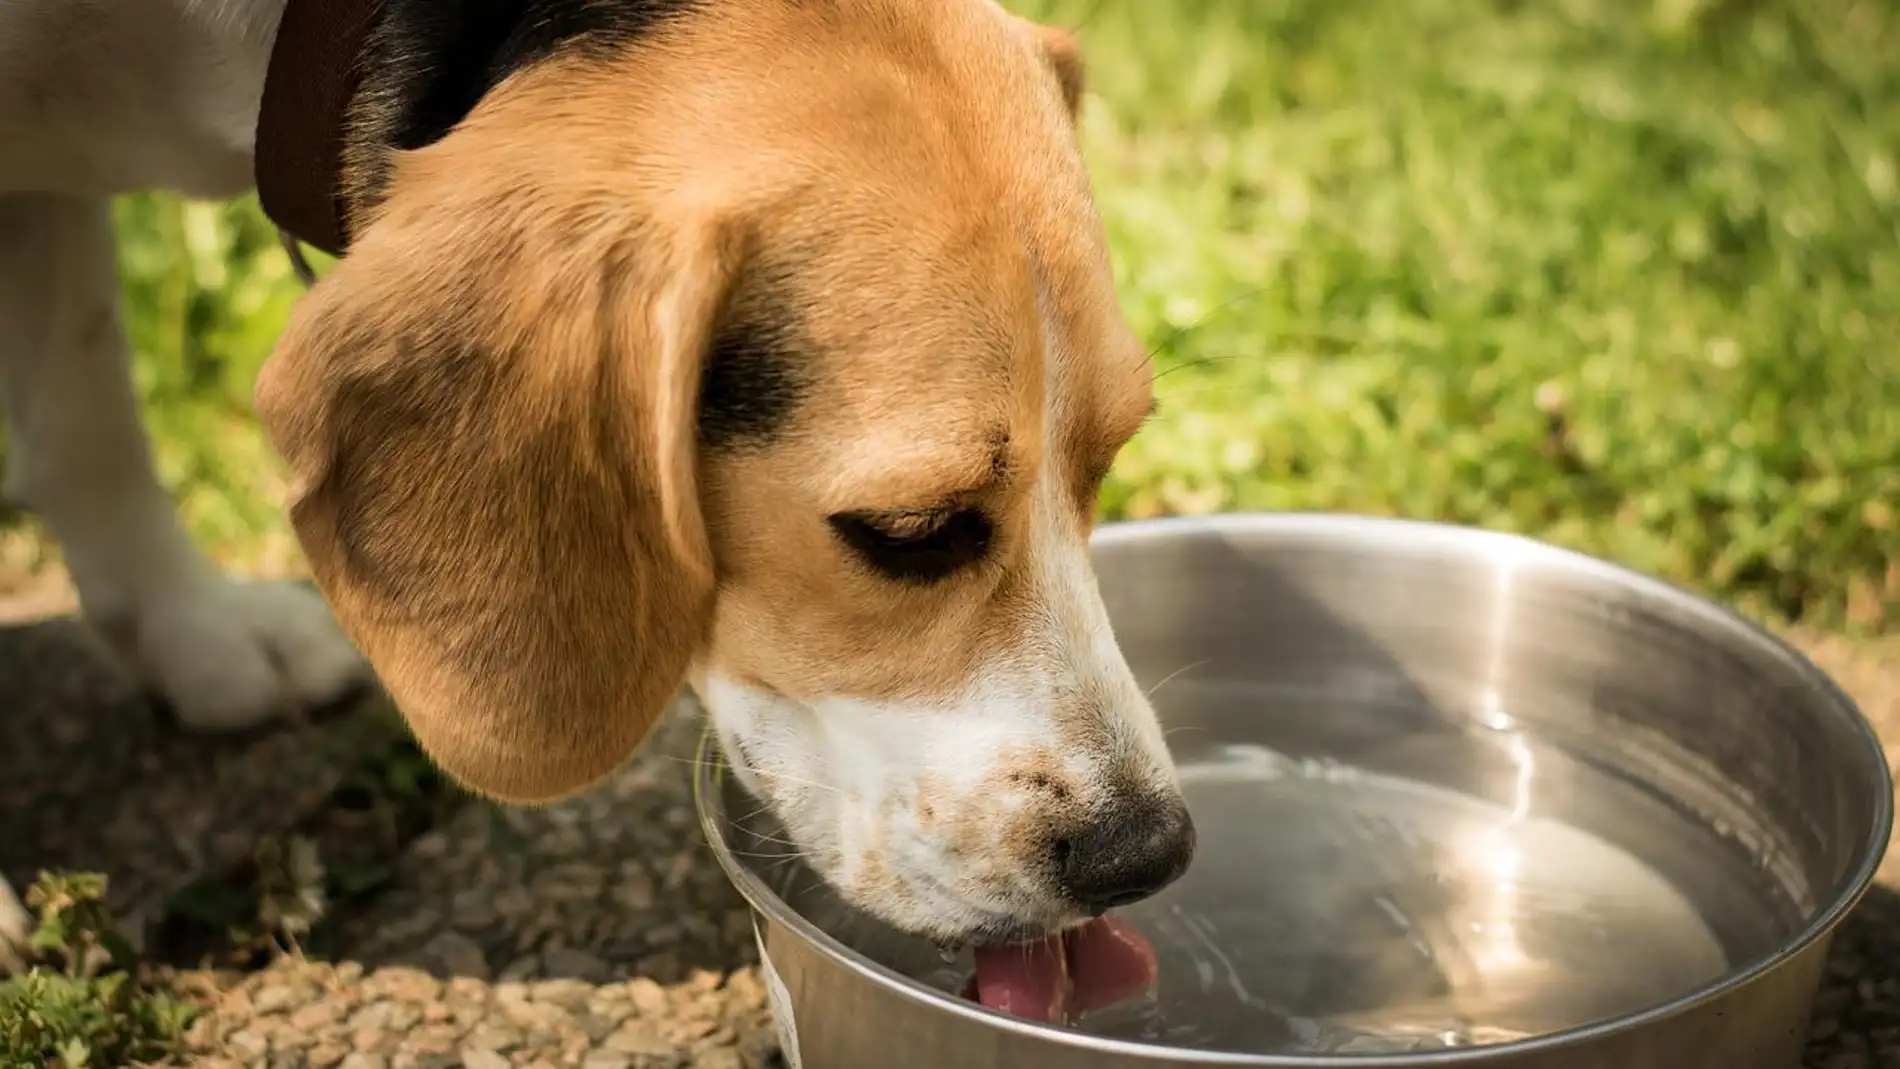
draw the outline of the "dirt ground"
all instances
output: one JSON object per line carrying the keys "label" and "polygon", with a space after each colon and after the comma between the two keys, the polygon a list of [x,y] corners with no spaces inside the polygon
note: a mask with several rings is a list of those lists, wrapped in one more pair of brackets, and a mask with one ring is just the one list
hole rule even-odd
{"label": "dirt ground", "polygon": [[[22,885],[41,867],[90,868],[111,875],[114,901],[153,955],[179,962],[176,985],[212,1008],[193,1028],[191,1064],[213,1067],[411,1069],[585,1066],[589,1069],[753,1069],[780,1065],[744,909],[702,846],[693,816],[688,771],[694,724],[675,714],[644,753],[598,790],[548,809],[506,810],[461,798],[431,779],[387,710],[372,700],[272,735],[215,743],[180,736],[124,680],[67,612],[71,601],[56,581],[0,583],[0,815],[0,870]],[[1900,1068],[1900,858],[1889,857],[1876,889],[1839,934],[1812,1029],[1808,1069]],[[245,909],[234,889],[259,881],[258,844],[305,836],[349,890],[305,941],[306,955],[269,953],[226,937]],[[1900,644],[1870,645],[1824,635],[1789,636],[1850,690],[1895,753],[1900,744]]]}

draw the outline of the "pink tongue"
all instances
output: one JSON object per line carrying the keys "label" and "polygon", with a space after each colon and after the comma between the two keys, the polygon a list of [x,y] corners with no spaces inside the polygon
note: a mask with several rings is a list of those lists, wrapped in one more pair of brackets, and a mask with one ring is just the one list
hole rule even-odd
{"label": "pink tongue", "polygon": [[975,955],[974,995],[981,1005],[1033,1021],[1056,1022],[1118,1002],[1142,991],[1153,981],[1157,969],[1153,952],[1145,938],[1117,918],[1102,917],[1060,936],[1027,944],[1001,944],[977,948]]}

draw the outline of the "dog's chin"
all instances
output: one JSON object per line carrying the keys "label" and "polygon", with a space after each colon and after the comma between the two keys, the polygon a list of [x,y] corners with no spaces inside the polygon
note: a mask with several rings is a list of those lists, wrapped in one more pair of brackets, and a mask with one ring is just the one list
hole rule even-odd
{"label": "dog's chin", "polygon": [[1001,913],[962,903],[933,902],[926,905],[913,898],[900,902],[883,902],[846,895],[853,906],[889,928],[905,935],[929,941],[945,949],[958,950],[966,947],[1038,941],[1085,924],[1089,918],[1084,914],[1058,914],[1019,916]]}
{"label": "dog's chin", "polygon": [[957,945],[972,945],[976,946],[1032,942],[1046,939],[1078,928],[1088,923],[1091,918],[1085,914],[1077,914],[1060,920],[1045,922],[1041,921],[999,920],[974,927],[962,933],[951,942]]}
{"label": "dog's chin", "polygon": [[726,766],[746,792],[769,814],[772,826],[752,829],[763,834],[766,851],[801,857],[806,865],[851,907],[894,931],[949,947],[1035,941],[1084,925],[1092,916],[1059,899],[1026,901],[1022,884],[977,899],[958,892],[958,877],[952,864],[919,859],[873,888],[859,885],[848,875],[859,867],[835,836],[821,833],[836,824],[836,815],[826,809],[836,798],[835,789],[800,778],[780,780],[774,772],[756,767],[740,733],[718,732]]}
{"label": "dog's chin", "polygon": [[807,866],[850,906],[895,931],[949,947],[1032,941],[1051,936],[1088,922],[1089,914],[1053,905],[1039,909],[1000,909],[988,904],[969,900],[948,890],[955,883],[952,874],[920,872],[897,882],[907,892],[897,896],[865,891],[844,876],[853,866],[834,845],[817,842],[799,831],[797,805],[789,807],[772,792],[770,781],[746,763],[743,747],[730,747],[725,757],[729,767],[744,789],[763,805],[776,827],[763,829],[775,848],[804,859]]}

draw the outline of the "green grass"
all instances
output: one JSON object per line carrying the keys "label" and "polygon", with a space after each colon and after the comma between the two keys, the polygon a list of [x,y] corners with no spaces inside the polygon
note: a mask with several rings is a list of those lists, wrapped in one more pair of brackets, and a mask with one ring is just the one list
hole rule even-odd
{"label": "green grass", "polygon": [[32,945],[41,956],[22,974],[0,978],[0,1067],[43,1067],[47,1069],[89,1069],[173,1061],[182,1052],[183,1034],[199,1009],[179,1001],[150,980],[120,934],[104,904],[106,877],[90,873],[56,875],[44,872],[26,894],[25,904],[39,914]]}
{"label": "green grass", "polygon": [[[1054,0],[1015,7],[1080,29],[1092,76],[1084,132],[1130,318],[1160,349],[1162,415],[1126,453],[1104,498],[1114,517],[1223,509],[1336,509],[1443,519],[1532,534],[1686,582],[1759,612],[1874,628],[1900,622],[1900,94],[1900,16],[1891,0],[1805,0],[1801,3],[1452,0]],[[153,405],[164,467],[197,530],[225,555],[280,565],[292,557],[277,514],[280,470],[248,422],[248,386],[297,287],[252,205],[207,208],[149,196],[125,203],[125,262],[142,387]]]}

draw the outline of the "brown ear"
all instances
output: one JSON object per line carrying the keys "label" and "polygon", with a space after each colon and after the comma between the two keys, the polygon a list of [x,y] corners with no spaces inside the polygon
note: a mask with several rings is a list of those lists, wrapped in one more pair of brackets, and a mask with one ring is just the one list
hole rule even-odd
{"label": "brown ear", "polygon": [[1035,23],[1029,24],[1038,41],[1045,59],[1057,78],[1067,107],[1072,116],[1078,115],[1085,89],[1085,65],[1077,38],[1067,30]]}
{"label": "brown ear", "polygon": [[292,472],[290,518],[317,580],[346,630],[370,660],[427,754],[465,787],[509,802],[547,801],[589,786],[630,755],[675,693],[708,624],[714,576],[695,483],[695,419],[701,355],[729,273],[712,223],[654,224],[635,217],[624,187],[524,173],[456,147],[459,132],[404,164],[383,207],[344,259],[302,301],[256,385],[257,413]]}

